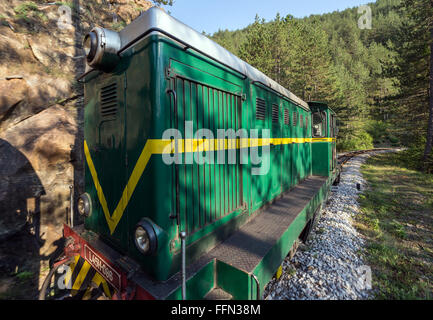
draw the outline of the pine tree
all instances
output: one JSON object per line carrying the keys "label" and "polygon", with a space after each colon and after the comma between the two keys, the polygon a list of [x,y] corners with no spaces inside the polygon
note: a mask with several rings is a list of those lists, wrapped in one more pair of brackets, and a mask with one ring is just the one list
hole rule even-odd
{"label": "pine tree", "polygon": [[398,38],[400,42],[398,47],[399,61],[397,70],[397,76],[400,82],[401,91],[396,100],[398,104],[395,107],[395,112],[397,116],[397,122],[404,130],[402,135],[406,138],[407,143],[415,148],[419,148],[420,144],[424,144],[424,153],[419,155],[419,167],[428,170],[428,166],[432,167],[432,163],[428,164],[431,160],[433,137],[433,113],[432,88],[432,81],[433,71],[432,67],[433,25],[433,5],[431,0],[405,0],[402,5],[400,12],[408,17],[408,20],[404,22],[400,30]]}
{"label": "pine tree", "polygon": [[272,70],[273,60],[271,50],[272,37],[269,28],[264,19],[260,19],[256,14],[255,21],[248,29],[248,33],[244,43],[242,43],[239,49],[239,56],[248,63],[269,76],[274,71]]}

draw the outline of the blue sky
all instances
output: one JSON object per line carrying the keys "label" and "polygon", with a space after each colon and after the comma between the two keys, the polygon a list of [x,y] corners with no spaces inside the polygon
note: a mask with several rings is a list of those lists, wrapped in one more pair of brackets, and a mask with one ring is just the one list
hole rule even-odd
{"label": "blue sky", "polygon": [[299,18],[307,16],[311,14],[319,14],[331,12],[337,10],[341,11],[345,9],[359,6],[374,1],[362,0],[175,0],[172,7],[165,7],[174,17],[200,32],[204,31],[211,34],[221,29],[226,29],[233,30],[243,28],[252,23],[256,14],[268,21],[274,18],[278,12],[284,17],[289,14]]}

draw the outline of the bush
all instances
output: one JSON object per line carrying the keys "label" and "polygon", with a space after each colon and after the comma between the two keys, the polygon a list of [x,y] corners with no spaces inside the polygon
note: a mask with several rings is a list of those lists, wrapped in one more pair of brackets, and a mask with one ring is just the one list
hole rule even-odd
{"label": "bush", "polygon": [[373,137],[365,131],[361,130],[355,134],[348,136],[343,140],[338,141],[337,143],[337,147],[338,151],[344,151],[365,150],[374,148],[373,141]]}
{"label": "bush", "polygon": [[14,8],[15,13],[19,15],[25,15],[30,11],[39,11],[37,4],[33,2],[29,1],[30,2],[25,2],[21,4]]}
{"label": "bush", "polygon": [[398,144],[400,141],[397,137],[393,136],[389,136],[389,141],[393,144]]}
{"label": "bush", "polygon": [[[400,153],[400,160],[404,163],[407,168],[415,170],[421,170],[424,166],[423,161],[425,149],[426,139],[425,137],[420,137],[410,145],[407,149]],[[429,173],[433,173],[433,153],[429,158],[426,164],[424,169]]]}
{"label": "bush", "polygon": [[369,120],[365,122],[365,128],[366,132],[372,136],[374,140],[374,145],[390,145],[396,146],[400,145],[400,139],[395,136],[391,134],[391,129],[389,124],[385,122],[376,120]]}
{"label": "bush", "polygon": [[386,137],[388,136],[388,124],[382,121],[372,120],[367,120],[365,124],[365,128],[366,132],[372,136],[374,140],[381,140]]}

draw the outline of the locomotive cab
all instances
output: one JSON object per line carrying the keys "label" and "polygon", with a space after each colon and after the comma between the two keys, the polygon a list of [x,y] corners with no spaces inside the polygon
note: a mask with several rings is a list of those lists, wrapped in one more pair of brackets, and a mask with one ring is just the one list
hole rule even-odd
{"label": "locomotive cab", "polygon": [[310,102],[309,104],[312,114],[312,138],[314,143],[312,144],[313,162],[313,175],[325,176],[327,177],[336,176],[337,166],[336,139],[338,134],[337,119],[335,112],[325,103],[319,102]]}

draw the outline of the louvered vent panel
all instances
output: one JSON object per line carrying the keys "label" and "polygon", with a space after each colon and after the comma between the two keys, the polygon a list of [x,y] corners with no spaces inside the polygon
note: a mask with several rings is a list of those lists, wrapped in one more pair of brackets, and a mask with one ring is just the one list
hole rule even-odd
{"label": "louvered vent panel", "polygon": [[266,114],[266,104],[265,100],[261,99],[262,98],[257,98],[256,101],[256,119],[261,120],[265,120]]}
{"label": "louvered vent panel", "polygon": [[117,83],[114,83],[104,87],[101,89],[100,102],[100,106],[101,116],[104,118],[108,117],[111,118],[116,116],[118,106],[117,87]]}
{"label": "louvered vent panel", "polygon": [[286,109],[284,111],[284,124],[286,125],[290,125],[290,122],[289,111],[290,110]]}
{"label": "louvered vent panel", "polygon": [[300,115],[300,127],[302,128],[304,123],[303,120],[303,115]]}
{"label": "louvered vent panel", "polygon": [[272,122],[278,124],[279,122],[279,109],[278,105],[273,104],[272,107]]}
{"label": "louvered vent panel", "polygon": [[295,111],[293,114],[293,126],[296,126],[297,124],[297,114]]}

